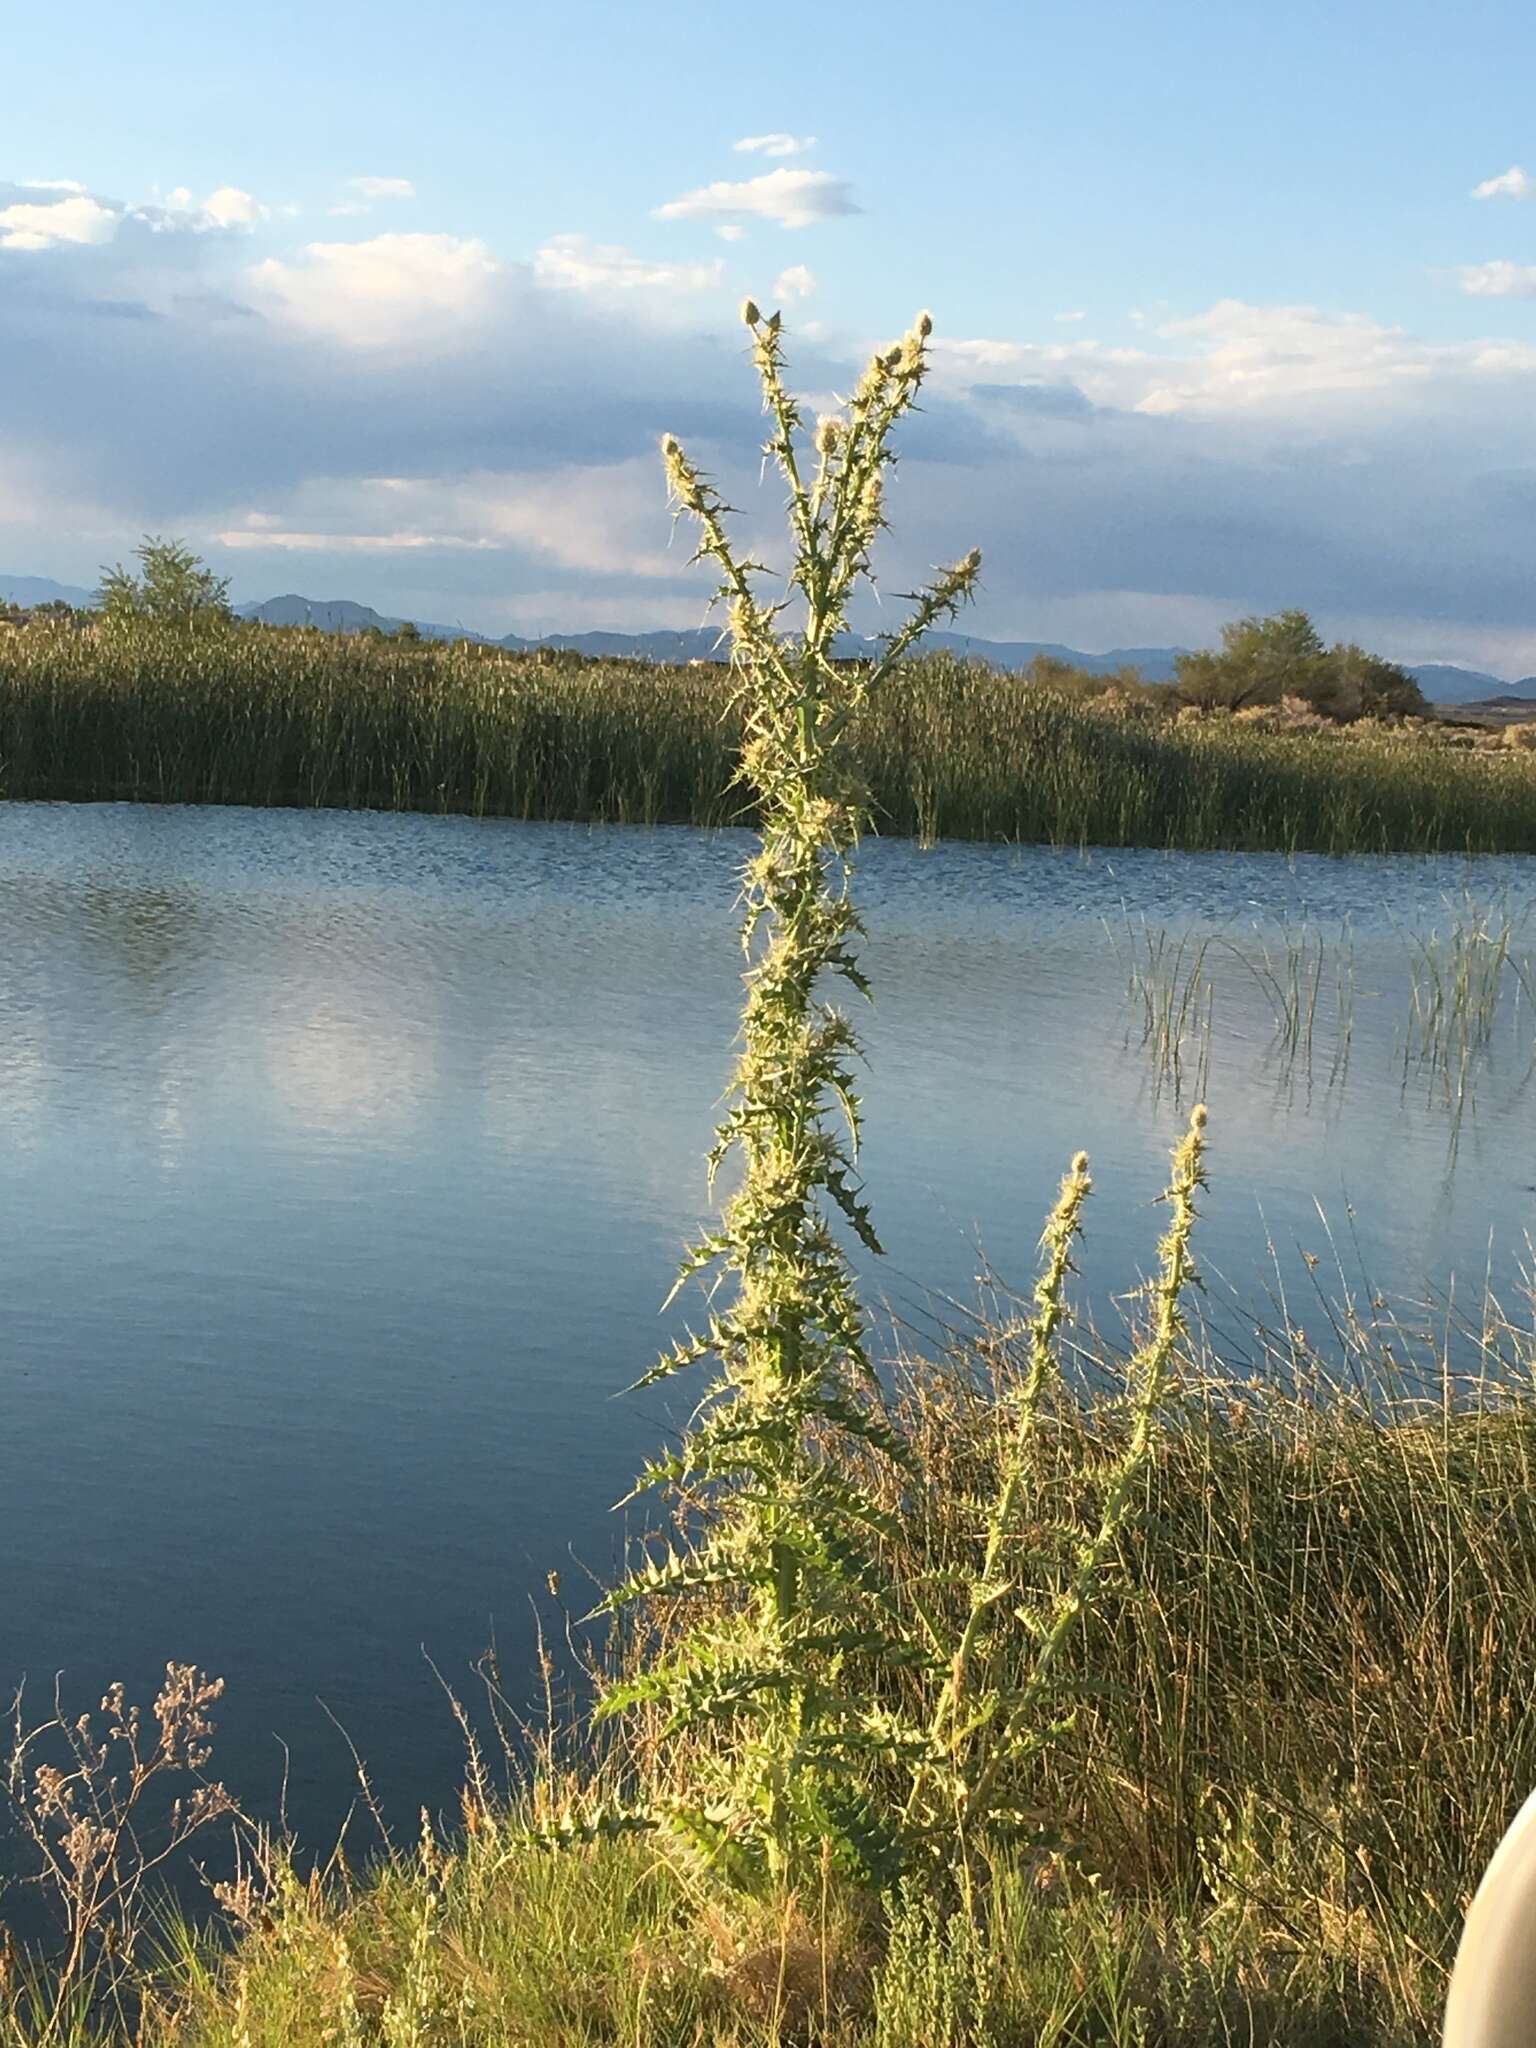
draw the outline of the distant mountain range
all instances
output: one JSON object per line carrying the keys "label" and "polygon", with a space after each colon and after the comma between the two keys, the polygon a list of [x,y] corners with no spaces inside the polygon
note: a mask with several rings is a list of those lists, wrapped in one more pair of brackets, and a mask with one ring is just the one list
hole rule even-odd
{"label": "distant mountain range", "polygon": [[[520,652],[543,646],[612,658],[637,658],[669,663],[720,658],[721,636],[717,627],[632,634],[596,631],[531,640],[510,634],[498,640],[459,626],[415,620],[422,637],[442,640],[467,639]],[[930,633],[926,645],[974,655],[1008,671],[1025,668],[1039,654],[1051,655],[1095,674],[1131,666],[1152,682],[1172,681],[1180,648],[1132,646],[1094,655],[1056,643],[994,641],[950,631]],[[358,632],[370,627],[393,633],[404,621],[348,599],[314,600],[294,593],[236,607],[240,617],[278,626],[312,625],[329,632]],[[1406,665],[1430,702],[1464,704],[1536,694],[1536,676],[1514,681],[1447,664]],[[0,601],[31,606],[57,601],[84,608],[94,604],[94,592],[42,578],[0,575]],[[875,651],[874,640],[847,634],[838,645],[838,653],[851,658]]]}
{"label": "distant mountain range", "polygon": [[[721,632],[715,627],[630,634],[600,631],[530,640],[514,634],[496,640],[462,627],[416,620],[417,631],[429,639],[468,639],[518,652],[541,646],[571,650],[598,657],[644,659],[669,663],[721,657]],[[1120,648],[1104,654],[1086,654],[1055,643],[997,643],[955,633],[930,633],[927,645],[977,653],[1005,669],[1023,668],[1040,653],[1051,655],[1098,673],[1132,665],[1153,681],[1171,681],[1177,648]],[[278,626],[315,625],[326,631],[357,632],[373,626],[387,633],[396,630],[402,622],[350,600],[312,600],[291,594],[238,607],[240,617]],[[837,654],[850,659],[875,651],[875,640],[846,634],[838,641]]]}
{"label": "distant mountain range", "polygon": [[0,601],[26,607],[61,601],[75,607],[89,607],[95,604],[95,593],[40,577],[0,575]]}

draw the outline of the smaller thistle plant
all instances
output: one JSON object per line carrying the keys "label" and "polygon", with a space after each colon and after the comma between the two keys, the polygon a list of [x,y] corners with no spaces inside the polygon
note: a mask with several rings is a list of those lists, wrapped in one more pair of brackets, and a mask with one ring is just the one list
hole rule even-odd
{"label": "smaller thistle plant", "polygon": [[[1173,1389],[1179,1340],[1185,1333],[1182,1297],[1195,1278],[1191,1249],[1199,1191],[1205,1187],[1206,1107],[1197,1104],[1173,1157],[1164,1200],[1172,1211],[1150,1287],[1150,1328],[1132,1358],[1126,1376],[1127,1425],[1122,1446],[1103,1477],[1097,1512],[1087,1525],[1057,1529],[1065,1564],[1050,1574],[1055,1590],[1035,1592],[1031,1584],[1047,1574],[1048,1558],[1032,1557],[1028,1574],[1020,1570],[1018,1528],[1044,1396],[1060,1370],[1058,1334],[1065,1308],[1064,1293],[1092,1184],[1085,1152],[1075,1156],[1041,1236],[1043,1263],[1024,1337],[1028,1367],[1004,1404],[1012,1436],[985,1528],[981,1568],[971,1583],[966,1618],[949,1656],[928,1729],[928,1755],[914,1771],[904,1820],[942,1834],[948,1820],[968,1873],[968,1850],[977,1837],[1021,1818],[1010,1810],[1008,1787],[1023,1766],[1070,1724],[1060,1717],[1057,1668],[1069,1637],[1093,1599],[1135,1509],[1135,1486],[1153,1450],[1158,1414]],[[941,1669],[945,1642],[919,1601],[918,1611]],[[1033,1654],[1020,1654],[1020,1639],[1033,1645]]]}

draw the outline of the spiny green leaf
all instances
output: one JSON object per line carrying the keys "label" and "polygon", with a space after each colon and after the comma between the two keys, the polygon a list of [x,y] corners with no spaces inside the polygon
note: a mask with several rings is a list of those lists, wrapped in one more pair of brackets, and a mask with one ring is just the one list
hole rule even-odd
{"label": "spiny green leaf", "polygon": [[669,1547],[664,1559],[648,1556],[643,1565],[607,1594],[586,1619],[590,1620],[605,1612],[614,1612],[635,1600],[653,1596],[674,1594],[709,1586],[765,1584],[770,1576],[767,1567],[754,1567],[712,1552],[679,1552]]}

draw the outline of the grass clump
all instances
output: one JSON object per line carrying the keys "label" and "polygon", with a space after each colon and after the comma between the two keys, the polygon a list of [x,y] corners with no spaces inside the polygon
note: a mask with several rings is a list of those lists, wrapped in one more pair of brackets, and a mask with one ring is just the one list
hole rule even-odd
{"label": "grass clump", "polygon": [[[353,1875],[339,1859],[311,1879],[281,1845],[250,1836],[235,1879],[219,1886],[225,1937],[182,1935],[143,1977],[128,2024],[53,2036],[181,2048],[317,2048],[329,2041],[532,2048],[598,2043],[967,2048],[1098,2048],[1105,2042],[1431,2048],[1462,1913],[1498,1836],[1536,1776],[1536,1410],[1525,1390],[1453,1388],[1381,1402],[1290,1373],[1317,1371],[1286,1352],[1252,1385],[1207,1375],[1192,1345],[1139,1483],[1138,1518],[1118,1539],[1092,1610],[1064,1641],[1058,1672],[1070,1719],[1014,1789],[1051,1824],[1052,1841],[994,1845],[975,1859],[972,1901],[925,1877],[877,1897],[818,1852],[795,1881],[748,1894],[713,1877],[688,1843],[656,1834],[600,1838],[553,1853],[532,1840],[557,1787],[466,1803],[466,1820]],[[1021,1458],[1014,1420],[1033,1360],[1033,1306],[960,1352],[909,1366],[892,1417],[908,1444],[897,1583],[942,1590],[949,1626],[964,1625],[992,1505]],[[1008,1553],[1013,1569],[1094,1517],[1131,1425],[1112,1351],[1094,1351],[1103,1391],[1055,1385],[1022,1454],[1022,1512]],[[629,1743],[580,1767],[588,1798],[617,1797],[620,1780],[654,1767],[659,1790],[677,1764]],[[43,2038],[17,2007],[5,2048]]]}

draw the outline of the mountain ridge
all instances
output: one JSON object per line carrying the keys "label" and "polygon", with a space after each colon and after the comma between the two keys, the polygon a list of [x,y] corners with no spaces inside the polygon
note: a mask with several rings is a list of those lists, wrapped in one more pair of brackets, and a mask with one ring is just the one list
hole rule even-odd
{"label": "mountain ridge", "polygon": [[[467,640],[520,653],[546,647],[614,659],[626,658],[678,663],[721,658],[721,632],[713,627],[642,632],[594,631],[527,638],[512,633],[498,638],[455,624],[414,621],[423,639]],[[1150,682],[1172,681],[1178,655],[1189,650],[1173,647],[1129,647],[1094,654],[1055,642],[997,641],[957,632],[934,632],[927,636],[927,646],[975,656],[1007,670],[1020,670],[1041,655],[1063,660],[1090,673],[1105,674],[1121,667],[1135,668]],[[330,632],[397,631],[405,621],[348,598],[312,599],[294,592],[236,606],[240,618],[281,626],[313,625]],[[1465,704],[1536,694],[1536,677],[1509,679],[1447,663],[1403,664],[1431,702]],[[94,605],[95,593],[46,578],[0,574],[0,601],[32,606],[61,601],[84,609]],[[874,652],[877,642],[864,636],[843,635],[836,652],[849,658]]]}

